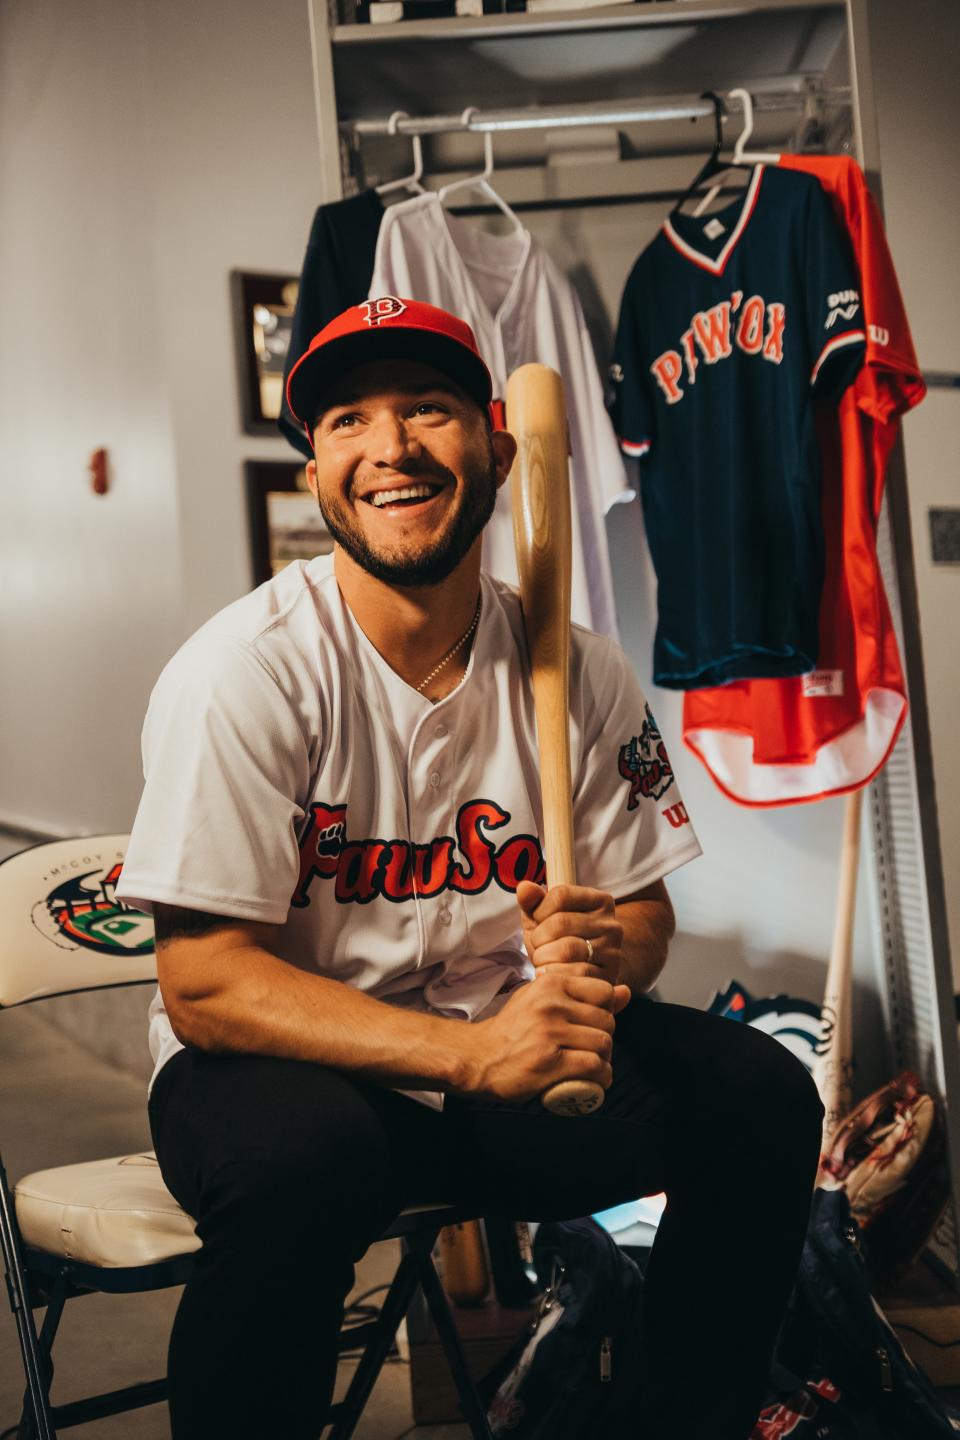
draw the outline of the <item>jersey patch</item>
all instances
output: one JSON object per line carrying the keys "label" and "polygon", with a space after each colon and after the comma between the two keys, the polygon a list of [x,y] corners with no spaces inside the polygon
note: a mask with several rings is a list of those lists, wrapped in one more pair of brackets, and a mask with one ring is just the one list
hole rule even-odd
{"label": "jersey patch", "polygon": [[422,844],[400,839],[348,839],[347,804],[312,803],[309,808],[309,822],[300,843],[301,873],[290,904],[298,909],[310,905],[310,889],[316,879],[334,881],[334,898],[338,904],[366,904],[379,897],[397,903],[434,897],[446,891],[467,895],[483,893],[492,883],[513,894],[522,880],[545,883],[545,862],[538,837],[526,834],[513,835],[496,846],[483,831],[500,829],[510,823],[511,813],[490,800],[474,799],[461,806],[455,822],[456,836],[442,835]]}
{"label": "jersey patch", "polygon": [[645,710],[645,719],[639,735],[633,737],[619,749],[618,765],[621,776],[629,782],[630,790],[626,806],[628,810],[636,810],[640,798],[657,800],[674,784],[674,776],[664,743],[649,706]]}

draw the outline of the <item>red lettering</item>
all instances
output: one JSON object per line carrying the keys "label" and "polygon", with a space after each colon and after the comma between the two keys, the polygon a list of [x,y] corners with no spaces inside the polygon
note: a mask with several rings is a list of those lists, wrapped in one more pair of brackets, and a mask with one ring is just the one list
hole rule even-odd
{"label": "red lettering", "polygon": [[362,904],[370,901],[382,890],[381,868],[384,854],[388,847],[382,841],[368,841],[346,844],[340,855],[336,873],[335,896],[339,903],[354,901]]}
{"label": "red lettering", "polygon": [[760,351],[763,341],[765,304],[760,296],[751,296],[745,303],[738,325],[736,335],[736,342],[745,353],[755,354]]}
{"label": "red lettering", "polygon": [[682,398],[683,394],[677,383],[682,373],[682,362],[680,354],[673,350],[667,350],[651,365],[651,371],[664,394],[668,404],[675,404]]}
{"label": "red lettering", "polygon": [[743,292],[740,290],[735,290],[731,296],[731,308],[734,313],[738,310],[742,302],[743,296]]}
{"label": "red lettering", "polygon": [[679,802],[666,809],[662,812],[664,816],[668,821],[672,828],[680,828],[684,825],[689,823],[689,816],[683,802]]}
{"label": "red lettering", "polygon": [[315,877],[332,878],[337,875],[338,861],[346,836],[347,805],[329,806],[315,802],[309,808],[309,821],[300,843],[300,875],[290,903],[299,908],[309,905],[309,889]]}
{"label": "red lettering", "polygon": [[414,850],[414,882],[417,894],[422,897],[429,898],[439,893],[448,886],[453,869],[453,841],[448,837],[442,837],[427,845],[415,845]]}
{"label": "red lettering", "polygon": [[481,833],[481,825],[493,829],[508,823],[510,814],[489,801],[472,801],[461,807],[456,820],[457,844],[469,868],[464,869],[458,864],[453,867],[449,883],[451,889],[466,894],[478,893],[487,887],[491,878],[494,847]]}
{"label": "red lettering", "polygon": [[414,880],[411,847],[408,842],[401,840],[392,840],[383,873],[383,893],[389,900],[400,901],[412,898],[414,894]]}
{"label": "red lettering", "polygon": [[681,341],[683,348],[689,383],[694,385],[696,370],[699,362],[693,340],[693,331],[688,329],[682,337]]}
{"label": "red lettering", "polygon": [[783,339],[785,327],[785,305],[775,302],[769,304],[767,308],[768,318],[768,329],[762,352],[763,358],[777,364],[781,363],[783,356]]}
{"label": "red lettering", "polygon": [[730,330],[730,302],[722,302],[703,312],[699,312],[693,317],[692,324],[695,336],[708,364],[713,364],[731,354]]}
{"label": "red lettering", "polygon": [[521,881],[526,880],[543,883],[545,871],[543,858],[538,842],[532,836],[518,836],[506,842],[495,856],[496,879],[504,889],[514,892]]}

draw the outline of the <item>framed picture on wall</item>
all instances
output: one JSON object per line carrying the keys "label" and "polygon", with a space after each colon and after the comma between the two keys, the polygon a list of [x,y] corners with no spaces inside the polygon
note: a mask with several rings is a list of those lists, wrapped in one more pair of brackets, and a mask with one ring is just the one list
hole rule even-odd
{"label": "framed picture on wall", "polygon": [[305,465],[287,461],[276,462],[248,461],[245,465],[245,472],[253,577],[253,584],[258,585],[269,579],[294,560],[309,559],[332,552],[333,541],[324,523],[316,501],[306,484]]}
{"label": "framed picture on wall", "polygon": [[283,367],[290,342],[293,316],[296,304],[299,282],[294,276],[231,271],[230,278],[237,348],[243,430],[249,434],[275,435],[282,396]]}

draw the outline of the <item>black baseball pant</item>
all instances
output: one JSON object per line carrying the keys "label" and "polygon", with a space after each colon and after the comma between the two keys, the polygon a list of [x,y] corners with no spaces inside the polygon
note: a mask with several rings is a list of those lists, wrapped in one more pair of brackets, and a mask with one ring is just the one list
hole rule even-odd
{"label": "black baseball pant", "polygon": [[202,1246],[174,1322],[169,1353],[169,1400],[173,1440],[317,1440],[335,1381],[338,1332],[356,1261],[406,1204],[439,1200],[472,1205],[478,1213],[533,1220],[577,1217],[646,1194],[666,1192],[668,1201],[645,1276],[643,1353],[637,1357],[638,1403],[624,1440],[747,1440],[758,1413],[773,1347],[803,1246],[824,1114],[813,1083],[801,1063],[774,1039],[741,1023],[666,1003],[635,1000],[617,1020],[611,1088],[602,1111],[576,1120],[547,1114],[538,1100],[516,1105],[448,1096],[443,1112],[317,1064],[264,1057],[178,1052],[158,1074],[148,1105],[155,1146],[165,1182],[196,1223]]}

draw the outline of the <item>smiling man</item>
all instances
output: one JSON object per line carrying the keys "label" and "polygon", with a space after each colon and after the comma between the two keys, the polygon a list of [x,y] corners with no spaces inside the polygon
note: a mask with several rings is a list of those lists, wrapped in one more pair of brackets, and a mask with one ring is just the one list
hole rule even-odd
{"label": "smiling man", "polygon": [[[656,724],[623,654],[611,641],[574,627],[571,658],[571,728],[578,872],[592,883],[546,889],[535,725],[517,593],[480,571],[480,536],[516,453],[512,436],[492,424],[491,381],[468,326],[435,307],[391,296],[352,307],[320,333],[289,376],[288,402],[314,443],[309,480],[335,542],[334,565],[295,564],[212,619],[172,658],[153,692],[143,734],[145,785],[118,894],[154,913],[160,986],[150,1011],[152,1133],[163,1176],[204,1242],[173,1327],[168,1365],[173,1440],[226,1436],[316,1440],[331,1398],[342,1309],[357,1259],[405,1205],[439,1197],[509,1217],[570,1217],[665,1189],[669,1203],[647,1271],[643,1354],[629,1361],[614,1435],[745,1440],[759,1408],[770,1352],[803,1241],[823,1111],[803,1066],[767,1035],[690,1009],[642,1000],[664,966],[674,920],[662,877],[700,852]],[[547,1114],[538,1097],[552,1083],[576,1076],[599,1081],[609,1092],[600,1114],[575,1121]],[[690,1324],[708,1336],[687,1376]]]}

